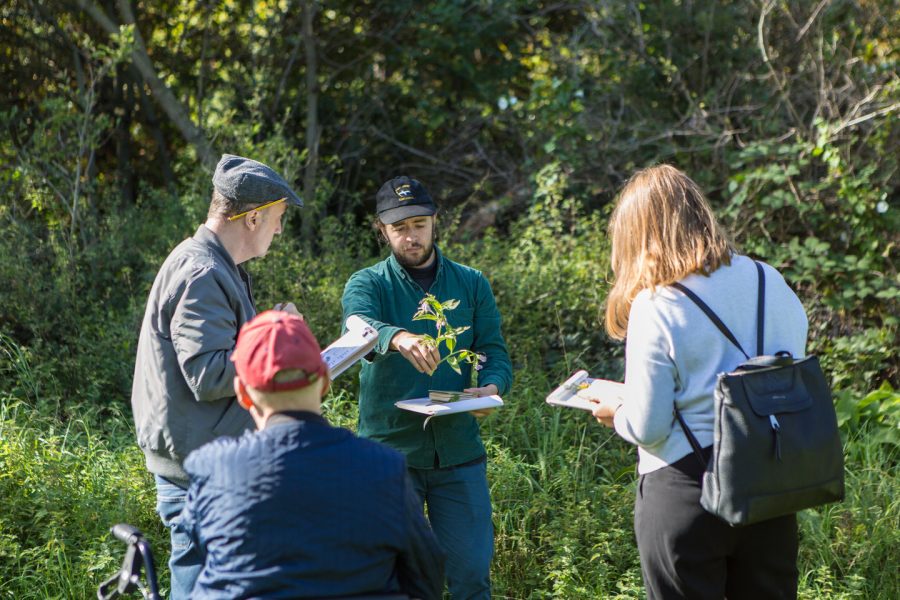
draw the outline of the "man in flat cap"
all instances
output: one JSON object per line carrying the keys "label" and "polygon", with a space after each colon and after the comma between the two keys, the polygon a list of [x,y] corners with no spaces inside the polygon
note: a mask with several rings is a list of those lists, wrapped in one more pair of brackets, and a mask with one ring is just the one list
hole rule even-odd
{"label": "man in flat cap", "polygon": [[191,453],[184,464],[191,481],[182,521],[205,558],[191,597],[195,600],[219,598],[341,598],[377,595],[382,600],[402,594],[422,600],[441,600],[443,591],[443,555],[426,521],[407,473],[404,457],[386,446],[359,438],[345,429],[331,426],[321,415],[321,400],[329,385],[328,371],[315,338],[302,318],[280,311],[264,311],[242,327],[231,359],[235,365],[234,390],[241,405],[249,411],[258,431],[235,438],[220,438]]}
{"label": "man in flat cap", "polygon": [[[302,206],[303,202],[283,178],[266,165],[250,159],[226,154],[221,158],[212,177],[213,191],[206,222],[170,253],[157,274],[149,296],[139,338],[131,400],[138,442],[145,455],[147,468],[155,477],[157,492],[157,511],[171,535],[171,597],[176,600],[188,597],[201,566],[199,553],[180,526],[180,517],[189,480],[182,463],[189,452],[220,436],[237,436],[254,425],[252,420],[236,401],[233,385],[235,370],[231,357],[240,327],[255,316],[250,277],[240,265],[250,259],[266,255],[275,234],[281,234],[281,219],[289,205]],[[281,310],[298,313],[293,303],[275,305]]]}
{"label": "man in flat cap", "polygon": [[[488,599],[491,593],[489,572],[493,551],[492,513],[486,475],[486,455],[477,420],[470,412],[434,418],[423,428],[424,415],[395,408],[397,400],[426,397],[431,389],[469,392],[478,395],[506,394],[512,382],[511,366],[501,329],[501,320],[490,285],[483,273],[445,258],[435,244],[436,208],[428,191],[418,180],[403,176],[388,180],[376,194],[377,228],[392,250],[386,259],[351,276],[342,297],[344,318],[358,314],[379,332],[374,359],[364,362],[360,376],[359,407],[359,434],[397,449],[406,456],[410,476],[428,512],[429,521],[447,557],[447,581],[452,600]],[[427,292],[442,302],[457,299],[460,303],[446,314],[450,327],[467,329],[458,335],[455,348],[473,350],[486,358],[477,375],[477,387],[470,387],[472,365],[463,362],[458,373],[442,360],[439,350],[423,340],[422,334],[436,335],[435,321],[412,319]]]}

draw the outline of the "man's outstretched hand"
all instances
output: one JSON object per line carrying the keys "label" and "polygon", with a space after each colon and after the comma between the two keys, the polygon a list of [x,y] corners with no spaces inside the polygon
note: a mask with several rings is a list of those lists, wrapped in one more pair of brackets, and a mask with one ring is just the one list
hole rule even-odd
{"label": "man's outstretched hand", "polygon": [[430,375],[436,370],[441,359],[438,349],[425,342],[422,337],[405,331],[401,331],[394,335],[390,343],[390,348],[401,353],[419,372]]}

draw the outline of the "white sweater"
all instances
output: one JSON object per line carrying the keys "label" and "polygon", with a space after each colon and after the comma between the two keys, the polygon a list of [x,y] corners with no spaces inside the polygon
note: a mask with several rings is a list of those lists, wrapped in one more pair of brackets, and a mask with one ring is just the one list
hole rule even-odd
{"label": "white sweater", "polygon": [[[669,465],[693,451],[673,414],[673,404],[677,406],[702,448],[713,444],[714,410],[713,395],[718,374],[732,370],[746,359],[686,295],[672,287],[658,287],[655,292],[647,289],[639,293],[631,307],[627,331],[624,403],[614,416],[615,429],[621,437],[639,447],[639,474],[648,473]],[[709,276],[689,275],[680,282],[702,299],[731,331],[750,357],[756,355],[757,272],[752,259],[736,254],[730,266],[721,267]],[[765,320],[764,355],[786,350],[796,358],[804,357],[808,323],[802,304],[777,270],[765,263]]]}

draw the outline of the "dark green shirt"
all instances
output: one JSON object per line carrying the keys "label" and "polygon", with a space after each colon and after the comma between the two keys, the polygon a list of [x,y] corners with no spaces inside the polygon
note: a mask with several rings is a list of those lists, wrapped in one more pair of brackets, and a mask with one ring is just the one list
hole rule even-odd
{"label": "dark green shirt", "polygon": [[[443,362],[432,376],[420,373],[399,353],[388,349],[394,334],[404,330],[414,334],[436,335],[435,321],[412,321],[413,316],[426,293],[392,255],[386,259],[351,276],[345,287],[342,300],[344,321],[350,315],[359,315],[379,331],[374,360],[363,362],[360,378],[360,410],[359,435],[385,443],[405,454],[409,467],[426,468],[454,466],[477,459],[485,453],[476,418],[467,412],[434,418],[423,428],[424,415],[399,409],[393,404],[399,400],[426,397],[430,389],[459,390],[469,387],[472,366],[461,364],[462,375]],[[511,366],[500,328],[501,320],[490,285],[481,272],[448,260],[436,249],[438,263],[437,274],[430,291],[440,302],[457,299],[460,305],[445,314],[452,327],[467,325],[471,327],[457,338],[457,349],[470,349],[486,355],[487,359],[478,373],[478,387],[494,383],[502,396],[509,390],[512,378]],[[441,355],[446,356],[447,350],[442,344]]]}

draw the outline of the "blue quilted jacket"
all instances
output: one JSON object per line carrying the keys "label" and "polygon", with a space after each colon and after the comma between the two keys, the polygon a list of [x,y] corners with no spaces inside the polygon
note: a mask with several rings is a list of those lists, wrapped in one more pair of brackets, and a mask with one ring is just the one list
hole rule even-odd
{"label": "blue quilted jacket", "polygon": [[206,557],[191,598],[319,598],[381,592],[404,592],[416,598],[440,599],[443,586],[443,556],[422,514],[421,503],[408,481],[403,456],[379,443],[361,439],[346,430],[330,426],[320,415],[307,412],[274,414],[265,429],[236,438],[221,438],[193,452],[184,463],[191,480],[182,519]]}

